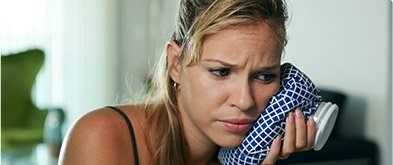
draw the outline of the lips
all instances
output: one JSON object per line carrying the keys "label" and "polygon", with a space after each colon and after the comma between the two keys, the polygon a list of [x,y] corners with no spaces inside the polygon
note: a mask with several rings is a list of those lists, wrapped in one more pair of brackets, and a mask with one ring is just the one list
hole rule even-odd
{"label": "lips", "polygon": [[252,125],[252,120],[246,119],[230,119],[228,120],[220,120],[219,123],[223,125],[229,132],[236,133],[242,133],[247,131]]}

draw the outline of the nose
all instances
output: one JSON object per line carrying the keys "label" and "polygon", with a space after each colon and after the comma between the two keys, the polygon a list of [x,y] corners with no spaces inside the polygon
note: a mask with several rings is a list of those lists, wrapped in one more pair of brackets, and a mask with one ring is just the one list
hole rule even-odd
{"label": "nose", "polygon": [[252,89],[249,81],[247,80],[240,80],[239,82],[234,85],[234,89],[232,93],[231,94],[231,106],[234,107],[238,108],[239,110],[246,111],[250,109],[254,106],[255,106],[255,102],[252,93]]}

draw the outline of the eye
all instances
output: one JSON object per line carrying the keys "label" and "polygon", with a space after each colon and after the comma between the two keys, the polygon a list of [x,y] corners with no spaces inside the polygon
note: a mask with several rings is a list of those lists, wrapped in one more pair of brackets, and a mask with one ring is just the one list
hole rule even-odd
{"label": "eye", "polygon": [[229,76],[231,74],[231,70],[228,68],[216,68],[212,69],[209,69],[210,72],[214,75],[218,77],[222,77]]}
{"label": "eye", "polygon": [[257,74],[256,78],[261,81],[265,82],[269,82],[273,81],[273,80],[276,76],[275,74],[271,73],[260,73],[258,74]]}

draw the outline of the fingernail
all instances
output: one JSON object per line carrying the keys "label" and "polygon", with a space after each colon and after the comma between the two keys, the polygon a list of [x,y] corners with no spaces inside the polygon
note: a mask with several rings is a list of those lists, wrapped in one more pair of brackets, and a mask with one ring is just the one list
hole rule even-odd
{"label": "fingernail", "polygon": [[288,117],[286,118],[288,118],[288,122],[289,124],[293,124],[294,123],[293,120],[294,122],[293,114],[294,113],[290,112]]}
{"label": "fingernail", "polygon": [[290,113],[286,116],[285,120],[286,124],[289,124]]}
{"label": "fingernail", "polygon": [[316,125],[314,120],[311,118],[309,118],[308,121],[307,121],[309,126],[315,127],[315,125]]}
{"label": "fingernail", "polygon": [[277,145],[277,147],[280,143],[281,139],[281,135],[278,135],[274,140],[275,145]]}
{"label": "fingernail", "polygon": [[295,109],[295,113],[297,117],[302,117],[302,112],[301,111],[297,109],[296,111]]}

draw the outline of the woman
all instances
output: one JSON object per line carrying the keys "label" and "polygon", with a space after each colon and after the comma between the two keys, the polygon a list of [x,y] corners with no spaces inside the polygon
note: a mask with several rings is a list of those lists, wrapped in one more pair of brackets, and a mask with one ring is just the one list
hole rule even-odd
{"label": "woman", "polygon": [[[77,121],[70,130],[65,139],[60,157],[60,164],[130,164],[134,163],[149,164],[218,164],[217,155],[219,147],[236,147],[241,143],[250,127],[267,105],[269,98],[278,92],[280,84],[280,67],[281,57],[286,41],[285,22],[287,18],[285,4],[280,0],[181,0],[177,23],[172,37],[166,46],[166,52],[161,58],[154,73],[152,89],[144,98],[140,104],[113,107],[118,113],[108,108],[104,108],[88,113]],[[286,119],[286,133],[282,142],[279,136],[272,144],[269,154],[261,164],[273,164],[278,158],[285,158],[295,151],[302,151],[310,149],[313,144],[316,130],[315,123],[311,120],[305,122],[302,114],[298,108],[294,114],[290,114]],[[131,121],[129,125],[125,124],[128,117]],[[118,114],[124,112],[124,117]]]}

